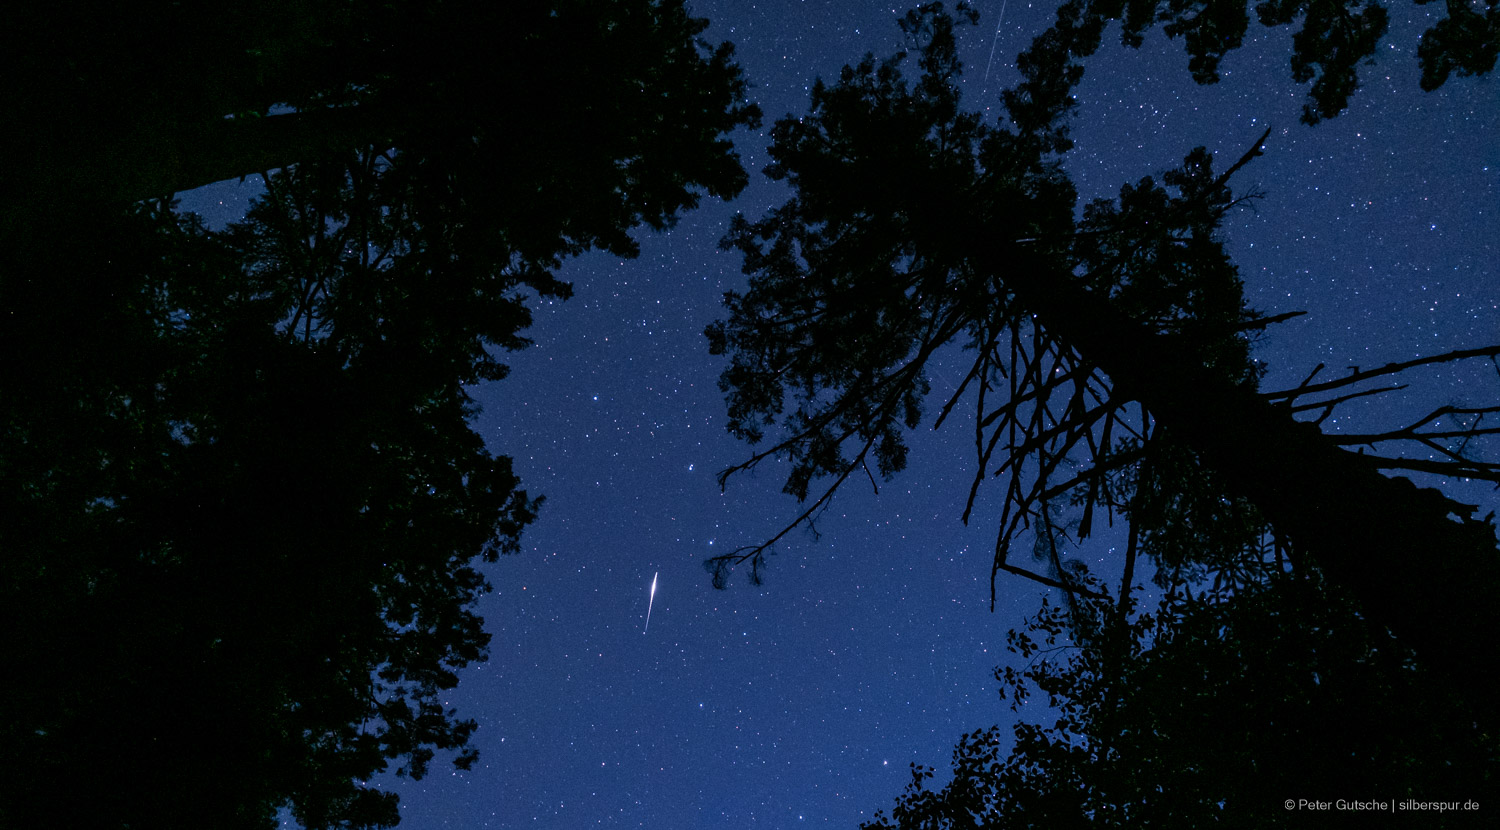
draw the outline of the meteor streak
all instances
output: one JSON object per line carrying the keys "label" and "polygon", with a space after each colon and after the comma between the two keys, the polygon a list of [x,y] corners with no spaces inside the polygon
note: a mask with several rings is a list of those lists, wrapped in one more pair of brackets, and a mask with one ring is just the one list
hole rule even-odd
{"label": "meteor streak", "polygon": [[653,574],[653,579],[650,591],[650,597],[648,601],[648,612],[643,630],[643,636],[649,629],[649,623],[652,607],[654,604],[654,596],[656,589],[658,572]]}

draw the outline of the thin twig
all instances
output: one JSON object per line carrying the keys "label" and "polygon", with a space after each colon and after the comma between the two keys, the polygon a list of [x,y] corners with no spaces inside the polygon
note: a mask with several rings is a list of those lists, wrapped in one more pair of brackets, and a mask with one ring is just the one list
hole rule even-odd
{"label": "thin twig", "polygon": [[1485,357],[1494,358],[1500,355],[1500,344],[1487,347],[1454,351],[1402,362],[1389,363],[1376,369],[1368,370],[1359,370],[1357,366],[1352,373],[1344,378],[1315,385],[1303,385],[1293,389],[1262,394],[1269,400],[1291,399],[1303,395],[1339,388],[1375,377],[1396,373],[1415,367],[1457,361],[1477,357]]}

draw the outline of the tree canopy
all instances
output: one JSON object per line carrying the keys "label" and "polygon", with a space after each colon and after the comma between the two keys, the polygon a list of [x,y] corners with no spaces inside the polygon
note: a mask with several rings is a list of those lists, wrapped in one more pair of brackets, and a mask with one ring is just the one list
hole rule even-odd
{"label": "tree canopy", "polygon": [[[1439,408],[1414,424],[1346,440],[1322,433],[1317,424],[1344,401],[1374,393],[1371,380],[1435,363],[1496,356],[1500,346],[1453,352],[1282,390],[1262,390],[1248,338],[1277,319],[1246,309],[1240,278],[1218,235],[1222,218],[1245,198],[1230,191],[1233,175],[1265,151],[1266,133],[1227,166],[1199,147],[1175,170],[1122,187],[1118,198],[1080,205],[1059,158],[1066,151],[1079,39],[1076,3],[1016,61],[1022,82],[1003,93],[1008,123],[992,124],[962,107],[954,26],[976,16],[960,3],[958,21],[931,3],[902,18],[913,52],[845,67],[836,83],[814,85],[809,114],[777,122],[767,175],[790,184],[793,197],[758,221],[737,220],[723,242],[743,254],[749,289],[726,295],[727,318],[706,330],[711,350],[730,357],[722,377],[732,434],[769,444],[720,479],[777,456],[791,461],[785,490],[808,505],[778,536],[708,561],[719,585],[741,563],[758,579],[765,554],[794,527],[811,522],[852,474],[898,475],[909,455],[903,434],[924,422],[931,388],[927,372],[941,350],[962,349],[970,368],[954,388],[937,390],[936,427],[962,405],[971,407],[976,462],[965,522],[985,481],[998,476],[1003,494],[992,572],[1025,576],[1063,591],[1062,608],[1048,608],[1012,643],[1024,659],[1047,649],[1077,648],[1079,656],[1003,677],[1009,689],[1041,688],[1062,711],[1055,729],[1023,727],[1006,761],[992,732],[970,735],[955,754],[955,782],[935,795],[918,779],[893,816],[900,827],[1081,825],[1084,821],[1212,823],[1227,800],[1243,805],[1272,791],[1241,779],[1281,757],[1320,720],[1341,724],[1333,741],[1359,762],[1306,780],[1423,783],[1412,765],[1469,765],[1467,784],[1494,783],[1492,691],[1498,656],[1492,638],[1454,635],[1497,630],[1493,596],[1500,583],[1494,526],[1473,507],[1380,471],[1405,469],[1500,481],[1500,467],[1459,446],[1490,432],[1478,420],[1499,410]],[[1121,585],[1113,592],[1061,549],[1114,515],[1130,522]],[[1137,612],[1137,558],[1149,559],[1166,604],[1153,616]],[[1420,716],[1433,732],[1359,737],[1383,719]],[[1440,461],[1345,449],[1355,443],[1385,450],[1405,440],[1442,453]],[[1264,780],[1286,783],[1323,757],[1315,752]],[[1248,701],[1250,735],[1238,735],[1228,713]],[[1034,570],[1012,556],[1016,541],[1030,537]],[[1212,737],[1183,732],[1208,721],[1221,727]],[[1448,415],[1460,418],[1453,431],[1431,426]],[[1373,697],[1350,710],[1354,688]],[[1273,665],[1285,674],[1258,682]]]}
{"label": "tree canopy", "polygon": [[[1375,63],[1376,48],[1388,32],[1389,12],[1376,0],[1262,0],[1254,5],[1255,19],[1265,27],[1297,25],[1292,41],[1289,73],[1297,83],[1311,83],[1302,119],[1310,124],[1342,113],[1359,84],[1358,66]],[[1229,52],[1242,46],[1250,24],[1250,3],[1246,0],[1069,0],[1060,7],[1051,33],[1074,58],[1087,58],[1100,46],[1103,29],[1110,21],[1121,21],[1121,43],[1140,48],[1147,30],[1160,23],[1167,37],[1182,39],[1193,78],[1200,83],[1217,83],[1221,61]],[[1500,52],[1500,2],[1485,0],[1483,5],[1450,0],[1444,6],[1446,15],[1424,33],[1417,49],[1423,90],[1436,90],[1453,75],[1468,76],[1490,73]],[[1414,0],[1419,5],[1429,5],[1433,0]]]}
{"label": "tree canopy", "polygon": [[[574,208],[572,241],[587,245],[586,225],[604,233],[621,214],[656,225],[693,200],[697,187],[719,197],[744,183],[725,133],[746,119],[742,85],[727,44],[712,49],[698,38],[708,22],[689,17],[680,2],[567,0],[506,6],[462,0],[364,5],[315,0],[288,0],[276,3],[232,3],[209,10],[155,2],[99,9],[95,3],[60,3],[23,11],[6,31],[7,110],[24,129],[6,131],[4,150],[34,163],[6,165],[1,191],[20,219],[35,213],[39,202],[128,204],[367,145],[400,146],[409,158],[471,167],[463,179],[474,198],[505,179],[558,168],[526,162],[532,156],[580,164],[574,176],[548,182],[540,198],[587,199]],[[602,195],[632,193],[622,204],[601,204]],[[599,64],[613,67],[605,75],[590,70]]]}
{"label": "tree canopy", "polygon": [[[524,346],[528,296],[569,294],[553,273],[563,259],[593,247],[631,256],[634,226],[665,227],[702,195],[733,196],[746,181],[727,134],[758,119],[730,50],[698,39],[705,25],[673,0],[563,1],[514,8],[464,2],[363,5],[294,2],[200,13],[181,6],[104,10],[60,5],[26,10],[20,31],[58,50],[6,54],[25,71],[5,92],[33,133],[7,132],[6,184],[7,240],[0,269],[6,360],[0,374],[0,546],[5,552],[3,655],[12,681],[5,724],[0,821],[14,825],[270,827],[283,807],[308,827],[395,825],[396,797],[367,783],[385,769],[420,777],[440,749],[471,765],[473,723],[442,704],[462,665],[484,658],[488,639],[473,604],[488,587],[475,562],[513,550],[540,503],[470,428],[469,384],[505,376],[499,352]],[[241,223],[213,231],[159,197],[222,177],[262,173],[266,189]]]}
{"label": "tree canopy", "polygon": [[[914,764],[911,784],[889,812],[864,825],[869,830],[960,828],[1203,826],[1368,826],[1372,813],[1393,814],[1406,799],[1461,805],[1449,813],[1422,815],[1423,826],[1475,826],[1476,814],[1460,806],[1493,793],[1494,743],[1478,730],[1448,687],[1413,662],[1409,651],[1362,620],[1355,606],[1312,574],[1274,576],[1233,596],[1164,599],[1156,610],[1122,624],[1108,604],[1087,600],[1067,607],[1048,603],[1008,643],[1026,667],[996,671],[1002,695],[1018,711],[1030,695],[1040,694],[1052,707],[1047,722],[979,729],[962,737],[953,753],[951,778],[934,787],[935,770]],[[1286,799],[1384,801],[1384,809],[1312,813],[1286,809]]]}

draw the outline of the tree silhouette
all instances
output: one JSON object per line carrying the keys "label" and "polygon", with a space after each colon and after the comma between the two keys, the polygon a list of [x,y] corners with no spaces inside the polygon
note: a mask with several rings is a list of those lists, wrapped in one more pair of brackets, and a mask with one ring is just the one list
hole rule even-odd
{"label": "tree silhouette", "polygon": [[[511,9],[476,3],[344,5],[291,1],[261,17],[246,5],[221,18],[170,5],[93,19],[66,6],[25,12],[30,35],[58,38],[59,53],[11,55],[38,83],[7,88],[37,133],[6,136],[43,163],[5,166],[6,210],[18,216],[0,261],[3,363],[0,374],[0,548],[5,551],[0,652],[12,682],[0,738],[0,824],[65,826],[270,827],[285,806],[307,827],[395,825],[397,798],[366,783],[384,769],[421,777],[439,749],[467,768],[473,724],[442,704],[461,666],[484,658],[488,638],[472,605],[488,587],[474,560],[512,551],[539,503],[467,425],[475,410],[465,385],[505,375],[497,352],[526,345],[527,294],[568,295],[552,272],[564,258],[594,247],[631,256],[633,226],[666,227],[704,193],[732,196],[746,180],[725,134],[757,119],[729,50],[696,40],[705,26],[677,2],[561,2]],[[155,197],[218,177],[263,172],[267,190],[240,224],[214,232]],[[224,53],[199,76],[189,58]],[[273,103],[295,107],[295,117],[268,114]],[[85,226],[63,209],[88,211]]]}
{"label": "tree silhouette", "polygon": [[[1083,761],[1041,757],[1045,753],[1090,751],[1067,742],[1073,733],[1099,740],[1114,726],[1095,710],[1116,697],[1079,684],[1121,682],[1149,623],[1133,619],[1136,557],[1150,556],[1163,591],[1212,591],[1220,605],[1167,607],[1186,644],[1208,631],[1197,622],[1244,608],[1248,632],[1287,574],[1328,587],[1326,612],[1374,631],[1338,646],[1355,663],[1372,653],[1390,701],[1405,699],[1413,680],[1398,656],[1409,648],[1459,709],[1436,708],[1473,746],[1493,731],[1489,700],[1500,655],[1491,637],[1454,637],[1454,631],[1493,632],[1500,570],[1493,527],[1470,506],[1379,471],[1413,468],[1455,477],[1500,480],[1500,467],[1447,444],[1493,433],[1481,420],[1500,409],[1440,409],[1410,426],[1345,440],[1375,448],[1406,440],[1446,454],[1441,462],[1351,452],[1317,425],[1344,401],[1382,391],[1361,385],[1423,365],[1499,355],[1500,346],[1460,351],[1279,391],[1261,391],[1246,337],[1276,320],[1245,309],[1239,279],[1215,233],[1223,215],[1241,201],[1228,190],[1232,175],[1264,151],[1265,134],[1221,174],[1203,149],[1191,151],[1179,169],[1123,188],[1118,200],[1095,202],[1074,218],[1075,193],[1056,160],[1069,145],[1064,117],[1081,70],[1057,28],[1046,33],[1016,62],[1023,81],[1003,94],[1011,125],[993,126],[961,108],[952,18],[931,3],[903,18],[921,76],[909,83],[900,70],[906,55],[845,68],[837,84],[814,86],[810,115],[777,123],[768,174],[792,185],[792,199],[757,222],[737,221],[723,243],[743,253],[749,289],[726,297],[729,318],[708,328],[711,350],[731,356],[723,375],[732,432],[754,443],[777,429],[773,445],[724,473],[722,479],[778,455],[792,462],[785,490],[810,504],[779,536],[708,561],[718,585],[741,563],[757,578],[767,551],[796,526],[812,522],[840,485],[870,462],[887,478],[906,464],[903,432],[921,423],[931,361],[944,346],[965,347],[973,362],[957,388],[940,392],[939,425],[963,400],[972,404],[976,465],[965,521],[981,482],[999,475],[1004,493],[992,573],[1018,573],[1065,591],[1067,618],[1087,637],[1094,618],[1113,618],[1111,646],[1085,668],[1033,677],[1059,701],[1086,708],[1057,738],[1036,738],[1020,751],[1037,775],[1083,770]],[[1075,504],[1082,537],[1104,512],[1131,520],[1123,583],[1113,596],[1074,564],[1058,560],[1053,539],[1067,527],[1055,509]],[[1319,672],[1330,654],[1278,651],[1298,636],[1289,629],[1254,635],[1252,667],[1281,660]],[[1030,533],[1046,572],[1031,571],[1010,561],[1012,541]],[[994,758],[977,746],[959,751],[983,779]],[[1091,813],[1057,785],[1075,824]],[[1432,424],[1453,414],[1463,419],[1452,431]],[[1169,666],[1171,647],[1144,663]]]}
{"label": "tree silhouette", "polygon": [[[1373,0],[1262,0],[1254,5],[1255,17],[1267,28],[1297,23],[1290,60],[1291,77],[1299,83],[1312,82],[1301,120],[1310,124],[1341,114],[1359,85],[1357,66],[1374,63],[1377,46],[1387,33],[1389,20],[1386,8]],[[1201,84],[1219,81],[1219,64],[1227,53],[1241,46],[1250,23],[1249,0],[1069,0],[1060,7],[1051,34],[1073,57],[1086,58],[1099,48],[1104,27],[1113,19],[1121,22],[1121,42],[1130,47],[1141,47],[1147,29],[1159,23],[1169,38],[1182,38],[1193,78]],[[1500,46],[1500,4],[1486,0],[1483,12],[1469,4],[1452,0],[1445,5],[1446,15],[1423,35],[1418,49],[1422,88],[1431,91],[1443,85],[1454,72],[1461,76],[1486,74],[1493,69]],[[1414,0],[1419,5],[1433,0]]]}
{"label": "tree silhouette", "polygon": [[[738,98],[742,83],[725,44],[709,55],[696,37],[708,24],[689,17],[679,2],[560,0],[509,7],[469,0],[351,6],[327,0],[281,0],[275,3],[233,3],[208,10],[161,2],[99,9],[95,3],[59,3],[24,10],[7,30],[5,105],[22,129],[7,131],[0,149],[29,163],[6,165],[1,182],[8,217],[27,224],[42,204],[64,209],[94,202],[122,205],[370,145],[398,146],[409,155],[487,159],[490,174],[527,175],[532,153],[563,161],[567,151],[590,165],[573,178],[548,182],[563,198],[584,171],[600,178],[598,194],[617,184],[633,188],[642,218],[662,222],[689,183],[717,195],[742,178],[722,133],[744,122],[747,112]],[[610,170],[588,153],[598,144],[597,157],[620,157]]]}
{"label": "tree silhouette", "polygon": [[[1217,826],[1295,826],[1328,824],[1331,814],[1286,809],[1286,799],[1383,801],[1389,814],[1405,799],[1463,804],[1493,792],[1494,743],[1475,729],[1467,707],[1411,659],[1410,652],[1362,619],[1355,606],[1311,573],[1269,575],[1255,587],[1215,598],[1166,598],[1156,611],[1122,624],[1108,604],[1084,599],[1084,616],[1046,602],[1023,632],[1011,632],[1009,648],[1027,664],[997,671],[1002,693],[1016,710],[1032,694],[1044,694],[1056,719],[1047,724],[1018,723],[1009,737],[997,726],[965,735],[954,750],[951,781],[932,788],[933,769],[913,765],[913,781],[888,814],[879,815],[865,828]],[[1474,826],[1476,814],[1459,809],[1452,814],[1423,816],[1431,826]],[[1344,810],[1331,817],[1356,827],[1370,823],[1369,814]]]}

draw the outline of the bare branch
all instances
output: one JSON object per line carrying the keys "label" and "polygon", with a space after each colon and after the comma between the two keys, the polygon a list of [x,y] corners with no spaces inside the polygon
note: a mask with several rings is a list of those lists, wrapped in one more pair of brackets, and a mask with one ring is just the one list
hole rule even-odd
{"label": "bare branch", "polygon": [[[998,562],[996,568],[1003,571],[1030,579],[1039,583],[1071,593],[1086,596],[1097,599],[1108,600],[1112,599],[1107,594],[1063,581],[1056,580],[1004,562]],[[992,580],[992,593],[991,610],[993,610],[994,601],[993,590],[993,577]]]}
{"label": "bare branch", "polygon": [[833,483],[827,487],[819,497],[794,520],[769,539],[756,545],[743,546],[723,555],[712,557],[707,561],[714,567],[725,569],[750,560],[752,564],[780,540],[796,528],[811,521],[814,516],[856,468],[862,465],[866,454],[875,441],[872,435],[866,442],[856,459],[848,465]]}
{"label": "bare branch", "polygon": [[[1082,484],[1087,483],[1093,486],[1110,473],[1118,470],[1143,458],[1145,454],[1143,449],[1137,448],[1131,451],[1115,454],[1103,462],[1097,462],[1072,478],[1064,482],[1050,487],[1039,494],[1039,499],[1051,501]],[[1092,503],[1092,498],[1085,502],[1086,507]],[[1089,535],[1081,531],[1082,536]]]}
{"label": "bare branch", "polygon": [[1323,401],[1298,405],[1291,408],[1293,413],[1319,409],[1323,409],[1322,414],[1313,422],[1320,423],[1328,417],[1337,405],[1350,400],[1406,389],[1406,384],[1359,391]]}
{"label": "bare branch", "polygon": [[989,343],[981,350],[968,372],[952,395],[942,408],[938,417],[934,422],[933,430],[940,428],[971,382],[987,364],[985,360]]}
{"label": "bare branch", "polygon": [[[1470,441],[1477,436],[1500,434],[1500,427],[1481,427],[1485,415],[1500,413],[1500,405],[1495,406],[1470,408],[1450,406],[1439,407],[1420,419],[1405,427],[1381,433],[1344,435],[1330,435],[1329,440],[1341,445],[1363,445],[1373,447],[1378,443],[1404,440],[1417,442],[1456,461],[1466,464],[1474,463],[1463,455]],[[1421,428],[1445,416],[1475,416],[1473,422],[1465,428],[1453,430],[1421,431]],[[1454,438],[1463,439],[1456,451],[1437,443],[1437,439],[1449,439]]]}
{"label": "bare branch", "polygon": [[1500,427],[1490,427],[1479,429],[1442,431],[1434,432],[1412,432],[1410,428],[1375,434],[1343,435],[1330,435],[1329,438],[1335,443],[1343,445],[1372,445],[1382,442],[1398,440],[1414,440],[1448,438],[1466,438],[1479,435],[1500,434]]}
{"label": "bare branch", "polygon": [[1306,311],[1298,310],[1268,316],[1254,317],[1244,321],[1235,329],[1239,331],[1260,330],[1285,321],[1306,315]]}
{"label": "bare branch", "polygon": [[1458,361],[1478,357],[1494,358],[1500,354],[1500,344],[1476,349],[1458,350],[1402,362],[1389,363],[1376,369],[1368,370],[1359,370],[1356,366],[1352,373],[1344,378],[1315,385],[1302,385],[1294,389],[1266,393],[1262,396],[1269,400],[1291,399],[1306,394],[1332,390],[1360,382],[1371,378],[1400,372],[1414,367]]}
{"label": "bare branch", "polygon": [[1369,460],[1372,465],[1378,469],[1402,469],[1436,474],[1452,478],[1485,480],[1500,483],[1500,464],[1463,461],[1435,461],[1420,459],[1392,458],[1369,455],[1363,455],[1359,457]]}
{"label": "bare branch", "polygon": [[1263,148],[1273,129],[1268,127],[1262,135],[1235,163],[1216,179],[1214,184],[1216,189],[1225,187],[1232,176],[1256,158],[1263,155]]}

